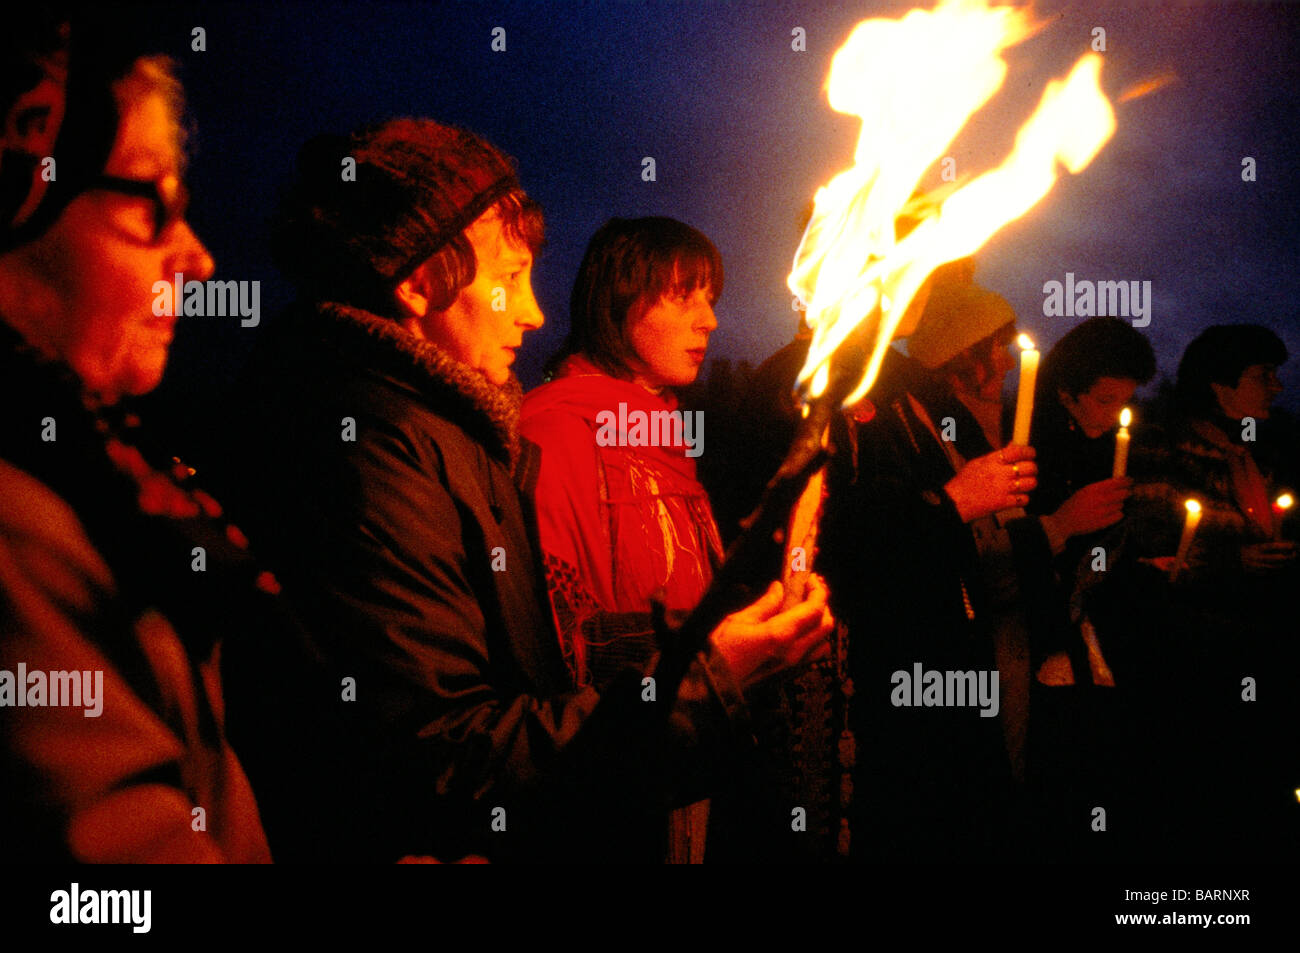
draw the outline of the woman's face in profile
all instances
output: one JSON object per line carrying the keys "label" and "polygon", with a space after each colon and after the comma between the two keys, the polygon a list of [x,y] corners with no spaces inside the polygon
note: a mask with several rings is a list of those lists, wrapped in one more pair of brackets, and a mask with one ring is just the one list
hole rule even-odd
{"label": "woman's face in profile", "polygon": [[1244,369],[1235,387],[1228,387],[1218,384],[1211,385],[1223,413],[1231,419],[1236,420],[1251,417],[1258,419],[1268,419],[1272,402],[1284,391],[1277,374],[1277,366],[1270,364],[1253,364]]}
{"label": "woman's face in profile", "polygon": [[1128,378],[1100,377],[1087,389],[1074,397],[1062,390],[1057,392],[1062,404],[1084,434],[1092,440],[1100,437],[1116,425],[1121,410],[1131,399],[1137,387],[1137,381]]}
{"label": "woman's face in profile", "polygon": [[[58,353],[80,376],[86,388],[108,402],[150,391],[161,381],[178,317],[176,307],[160,307],[157,283],[172,284],[179,272],[187,280],[205,281],[213,272],[213,259],[185,221],[182,207],[157,235],[156,213],[151,200],[96,187],[73,198],[51,229],[33,244],[34,253],[57,265]],[[117,137],[104,174],[145,184],[179,182],[180,156],[173,136],[170,106],[156,93],[134,103],[125,103]]]}
{"label": "woman's face in profile", "polygon": [[718,327],[713,308],[712,289],[706,285],[687,290],[676,284],[656,301],[630,318],[625,336],[633,354],[630,361],[633,380],[650,390],[686,386],[694,382],[705,359],[710,334]]}
{"label": "woman's face in profile", "polygon": [[[986,359],[974,361],[977,380],[973,395],[986,402],[996,402],[1002,400],[1002,391],[1006,376],[1018,363],[1012,352],[1012,346],[1016,333],[1014,325],[1009,324],[972,348],[986,348]],[[973,353],[980,353],[977,349]]]}

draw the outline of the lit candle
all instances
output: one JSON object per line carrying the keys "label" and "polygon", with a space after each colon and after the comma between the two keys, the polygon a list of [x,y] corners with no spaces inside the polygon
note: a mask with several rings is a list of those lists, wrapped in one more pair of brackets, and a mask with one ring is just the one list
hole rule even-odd
{"label": "lit candle", "polygon": [[1170,581],[1176,580],[1186,561],[1196,529],[1201,519],[1202,509],[1198,501],[1194,499],[1188,499],[1185,504],[1186,510],[1186,519],[1178,546]]}
{"label": "lit candle", "polygon": [[1116,437],[1115,453],[1113,469],[1113,477],[1118,478],[1125,476],[1128,453],[1131,438],[1127,428],[1131,422],[1132,417],[1131,412],[1128,408],[1124,408],[1120,415],[1120,428]]}
{"label": "lit candle", "polygon": [[1026,335],[1020,334],[1018,340],[1022,349],[1018,395],[1014,425],[1012,443],[1028,447],[1033,407],[1034,391],[1040,353],[1035,349],[1031,340]]}
{"label": "lit candle", "polygon": [[1273,524],[1273,541],[1282,541],[1282,522],[1287,510],[1293,506],[1295,498],[1289,493],[1282,493],[1273,504],[1274,519]]}

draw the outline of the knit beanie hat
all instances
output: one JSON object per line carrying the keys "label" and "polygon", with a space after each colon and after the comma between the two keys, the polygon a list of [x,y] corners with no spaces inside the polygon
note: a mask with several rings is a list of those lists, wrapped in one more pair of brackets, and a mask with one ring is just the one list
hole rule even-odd
{"label": "knit beanie hat", "polygon": [[920,323],[908,340],[908,353],[926,367],[932,369],[939,367],[969,347],[1017,320],[1014,310],[1005,297],[973,283],[968,284],[958,283],[937,284],[932,290]]}
{"label": "knit beanie hat", "polygon": [[512,160],[476,134],[423,119],[401,118],[366,127],[349,136],[325,135],[310,140],[298,157],[297,179],[286,197],[272,231],[272,251],[278,267],[308,296],[352,301],[396,286],[423,262],[443,248],[506,193],[519,186]]}
{"label": "knit beanie hat", "polygon": [[111,84],[128,72],[133,61],[145,51],[129,19],[93,20],[84,12],[71,22],[54,10],[22,7],[6,15],[5,31],[0,39],[0,254],[39,238],[55,221],[69,202],[87,189],[106,164],[114,142],[120,117]]}

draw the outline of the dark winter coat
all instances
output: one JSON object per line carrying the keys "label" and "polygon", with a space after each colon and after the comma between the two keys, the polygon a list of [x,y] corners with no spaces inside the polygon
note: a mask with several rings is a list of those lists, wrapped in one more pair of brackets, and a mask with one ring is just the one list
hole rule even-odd
{"label": "dark winter coat", "polygon": [[279,570],[286,597],[300,610],[311,634],[306,646],[241,646],[229,656],[232,724],[263,808],[271,841],[289,859],[316,857],[389,861],[411,853],[451,860],[468,853],[528,859],[620,854],[631,849],[619,832],[641,829],[730,737],[740,695],[717,657],[688,659],[669,648],[601,691],[575,688],[563,659],[546,596],[527,489],[537,457],[517,439],[518,387],[507,393],[389,320],[356,309],[327,305],[293,310],[270,329],[244,381],[231,455],[232,488],[256,548]]}
{"label": "dark winter coat", "polygon": [[0,670],[16,681],[19,672],[95,673],[101,684],[94,700],[73,697],[80,705],[50,705],[15,707],[14,682],[0,689],[0,837],[9,859],[24,862],[267,862],[270,856],[249,782],[226,739],[217,659],[223,634],[276,624],[276,600],[257,585],[267,582],[212,498],[193,492],[187,470],[170,473],[158,468],[135,421],[117,408],[96,408],[83,397],[80,383],[67,366],[41,358],[6,327],[0,327],[0,515]]}
{"label": "dark winter coat", "polygon": [[[915,409],[914,397],[937,429],[948,416],[955,420],[956,450],[966,460],[991,452],[980,427],[964,406],[913,361],[891,349],[868,399],[872,407],[859,412],[841,457],[832,468],[822,540],[824,565],[852,639],[850,657],[854,691],[850,712],[861,744],[854,798],[855,858],[988,860],[1002,855],[1011,774],[1000,730],[1001,717],[984,717],[974,708],[907,707],[896,704],[895,672],[913,674],[916,663],[928,671],[991,671],[998,668],[994,645],[994,604],[1008,595],[991,592],[971,526],[963,522],[945,487],[955,471],[938,437]],[[1008,525],[1016,558],[1046,543],[1035,521],[1017,520]]]}

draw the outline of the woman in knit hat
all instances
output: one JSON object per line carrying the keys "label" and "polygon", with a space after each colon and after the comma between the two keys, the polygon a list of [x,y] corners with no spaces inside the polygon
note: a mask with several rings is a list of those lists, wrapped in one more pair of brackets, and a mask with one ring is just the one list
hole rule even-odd
{"label": "woman in knit hat", "polygon": [[[531,290],[531,266],[542,239],[541,214],[520,188],[510,159],[474,134],[421,119],[398,119],[308,144],[275,228],[274,251],[302,298],[263,338],[241,389],[231,460],[238,503],[312,632],[308,646],[235,644],[230,655],[231,715],[278,854],[292,858],[391,860],[410,854],[452,858],[471,853],[499,858],[628,857],[627,833],[660,808],[683,778],[708,777],[732,740],[745,686],[766,663],[791,664],[823,640],[831,626],[821,598],[777,615],[771,598],[724,621],[702,653],[671,645],[616,672],[605,685],[578,684],[564,659],[547,599],[531,508],[537,450],[518,438],[520,387],[510,368],[524,335],[544,320]],[[303,702],[284,707],[264,685],[269,671],[273,683],[303,685]],[[351,159],[356,178],[339,174]]]}
{"label": "woman in knit hat", "polygon": [[926,368],[962,403],[977,422],[987,444],[992,447],[1002,447],[1002,389],[1006,374],[1017,365],[1009,350],[1015,336],[1015,313],[1004,297],[973,283],[951,282],[933,288],[922,322],[908,340],[908,353]]}

